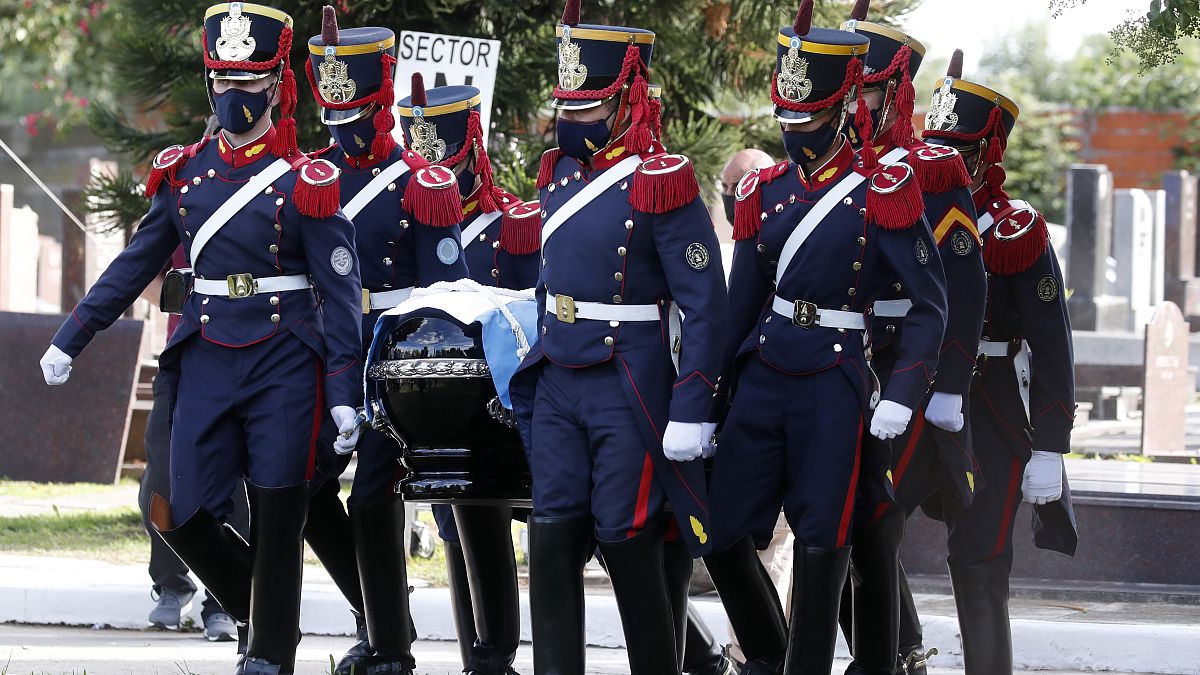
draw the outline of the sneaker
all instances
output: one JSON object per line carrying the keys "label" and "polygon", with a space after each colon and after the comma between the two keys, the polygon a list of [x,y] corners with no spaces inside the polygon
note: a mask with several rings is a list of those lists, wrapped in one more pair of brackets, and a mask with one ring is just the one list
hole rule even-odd
{"label": "sneaker", "polygon": [[194,592],[188,591],[178,591],[164,588],[157,591],[152,590],[151,597],[158,603],[148,616],[148,624],[154,629],[175,631],[180,628],[182,617],[191,610]]}
{"label": "sneaker", "polygon": [[206,640],[212,642],[225,642],[237,640],[237,626],[235,620],[229,615],[222,611],[215,611],[204,618],[204,628],[203,635]]}

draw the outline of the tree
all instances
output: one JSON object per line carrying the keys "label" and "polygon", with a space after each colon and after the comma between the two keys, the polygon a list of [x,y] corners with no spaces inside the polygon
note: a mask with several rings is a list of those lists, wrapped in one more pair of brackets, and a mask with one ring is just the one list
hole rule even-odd
{"label": "tree", "polygon": [[[670,149],[693,157],[702,184],[712,186],[727,156],[740,147],[760,143],[779,152],[778,128],[769,118],[768,80],[774,65],[774,33],[793,19],[795,7],[728,0],[648,0],[618,3],[614,0],[588,0],[583,7],[584,22],[651,27],[658,34],[651,80],[664,86],[664,141]],[[503,42],[489,142],[498,182],[529,197],[540,154],[552,141],[553,125],[545,105],[555,78],[554,28],[562,9],[561,0],[391,0],[372,3],[335,0],[341,26],[380,25],[423,31],[495,38]],[[167,144],[191,142],[203,132],[209,109],[201,76],[200,12],[191,0],[112,0],[108,10],[117,18],[111,46],[92,65],[108,74],[116,93],[111,105],[92,105],[88,123],[112,149],[140,163]],[[296,116],[301,147],[319,147],[329,140],[302,80],[307,38],[319,30],[321,3],[280,0],[270,3],[292,15],[297,26],[291,63],[300,81],[300,100]],[[127,199],[133,176],[96,188],[95,196],[110,218],[131,223],[140,216]],[[852,0],[819,0],[815,24],[835,27],[849,14]],[[894,23],[922,0],[876,0],[872,19]],[[729,110],[739,111],[737,125],[720,121]]]}
{"label": "tree", "polygon": [[[1149,0],[1148,10],[1145,14],[1131,16],[1111,30],[1109,34],[1114,44],[1112,55],[1114,59],[1124,52],[1132,53],[1139,61],[1139,73],[1174,62],[1179,54],[1180,42],[1189,38],[1200,38],[1200,4],[1193,0]],[[1084,4],[1088,0],[1051,0],[1052,13],[1057,16],[1067,9]]]}

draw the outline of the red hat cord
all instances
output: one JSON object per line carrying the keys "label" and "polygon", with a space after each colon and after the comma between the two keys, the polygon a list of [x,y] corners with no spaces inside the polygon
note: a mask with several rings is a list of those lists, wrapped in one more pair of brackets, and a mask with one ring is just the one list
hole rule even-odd
{"label": "red hat cord", "polygon": [[451,167],[463,161],[473,150],[476,163],[475,170],[481,181],[481,189],[480,206],[482,211],[488,213],[500,210],[500,200],[507,194],[495,185],[489,156],[484,145],[481,118],[479,111],[472,110],[469,114],[466,136],[460,149],[452,156],[444,158],[437,164]]}

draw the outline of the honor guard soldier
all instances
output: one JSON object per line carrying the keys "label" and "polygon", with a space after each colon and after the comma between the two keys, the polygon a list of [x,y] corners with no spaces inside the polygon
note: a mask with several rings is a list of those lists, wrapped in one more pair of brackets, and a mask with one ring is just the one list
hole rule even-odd
{"label": "honor guard soldier", "polygon": [[[537,281],[539,265],[540,207],[537,202],[524,202],[494,184],[481,126],[481,92],[474,86],[443,86],[426,91],[421,73],[413,73],[411,96],[400,101],[398,110],[407,148],[431,162],[443,166],[456,173],[462,216],[462,244],[471,279],[484,286],[517,289],[533,288]],[[521,638],[516,565],[511,533],[512,507],[502,506],[434,504],[433,510],[444,545],[457,635],[466,674],[504,675],[516,672],[511,668]]]}
{"label": "honor guard soldier", "polygon": [[[812,1],[803,0],[793,26],[780,28],[771,94],[790,160],[749,173],[738,184],[734,227],[735,250],[729,290],[731,316],[717,408],[730,398],[709,485],[717,542],[705,560],[748,661],[746,672],[828,673],[832,667],[841,590],[847,575],[855,497],[864,463],[864,432],[885,440],[902,433],[933,380],[945,323],[945,288],[939,255],[924,217],[921,193],[902,147],[878,157],[870,144],[857,157],[841,130],[855,93],[861,91],[868,37],[852,32],[811,27]],[[895,279],[908,289],[912,300],[894,374],[885,391],[876,392],[864,349],[865,316],[872,303],[890,290]],[[796,537],[789,636],[778,597],[753,551],[769,542],[781,505]],[[859,92],[856,120],[860,137],[872,138],[871,117]]]}
{"label": "honor guard soldier", "polygon": [[962,79],[962,54],[956,51],[946,77],[935,91],[926,120],[925,140],[958,148],[970,176],[988,279],[986,312],[969,410],[974,452],[986,483],[967,508],[952,498],[933,505],[949,525],[949,567],[958,613],[967,675],[1011,674],[1012,650],[1008,618],[1009,575],[1012,562],[1012,533],[1020,494],[1034,506],[1034,544],[1073,556],[1077,538],[1062,457],[1068,450],[1074,414],[1073,356],[1070,325],[1060,267],[1051,245],[1044,217],[1029,203],[1010,197],[1005,190],[1004,152],[1020,111],[1011,99],[985,86]]}
{"label": "honor guard soldier", "polygon": [[661,151],[658,107],[649,95],[647,76],[656,34],[646,29],[580,24],[578,0],[570,0],[557,31],[558,79],[554,93],[559,147],[544,153],[538,175],[542,224],[542,269],[537,291],[542,338],[522,363],[513,402],[529,444],[534,506],[529,522],[531,597],[535,672],[573,674],[585,672],[582,568],[598,542],[614,587],[626,638],[631,673],[680,673],[684,607],[680,600],[691,565],[667,567],[664,538],[681,539],[694,557],[704,553],[711,541],[701,456],[714,428],[707,420],[720,358],[721,331],[726,321],[724,278],[717,241],[689,159]]}
{"label": "honor guard soldier", "polygon": [[[343,446],[352,448],[358,436],[355,407],[361,395],[359,301],[361,290],[352,224],[337,211],[338,169],[328,162],[304,157],[296,148],[294,113],[297,92],[288,57],[293,40],[292,17],[269,6],[232,2],[208,8],[204,18],[204,74],[211,105],[223,130],[190,146],[173,146],[156,155],[146,189],[152,205],[131,241],[65,321],[42,362],[48,383],[61,384],[69,375],[70,365],[97,332],[112,324],[163,267],[178,244],[183,243],[194,276],[179,325],[162,355],[162,367],[179,371],[178,410],[172,425],[170,504],[156,495],[151,504],[151,523],[235,619],[250,623],[248,648],[238,673],[292,673],[298,633],[307,482],[312,476],[318,429],[329,407]],[[246,476],[251,512],[251,546],[224,526],[235,484]],[[272,109],[280,106],[279,126],[272,126]]]}
{"label": "honor guard soldier", "polygon": [[[923,669],[926,656],[918,634],[899,641],[899,550],[906,518],[936,489],[969,505],[976,486],[976,469],[970,450],[969,429],[964,428],[963,399],[968,394],[983,317],[986,285],[975,212],[965,168],[955,149],[915,141],[912,121],[914,101],[913,79],[925,54],[924,44],[896,29],[866,20],[871,0],[858,0],[844,29],[870,38],[870,49],[865,58],[863,97],[871,115],[873,136],[864,141],[851,123],[846,133],[856,147],[868,141],[876,153],[885,154],[897,148],[909,149],[907,160],[921,188],[925,213],[943,262],[948,300],[947,324],[932,394],[919,407],[909,430],[888,442],[869,437],[852,540],[851,558],[854,582],[846,584],[841,611],[843,629],[854,659],[847,673],[893,673],[900,660],[909,670]],[[870,339],[872,367],[885,391],[899,358],[904,316],[911,305],[907,289],[899,279],[873,306]],[[888,484],[900,508],[893,508]]]}
{"label": "honor guard soldier", "polygon": [[[321,34],[309,39],[308,77],[324,122],[336,143],[320,153],[342,171],[341,202],[343,213],[353,221],[362,267],[360,318],[363,332],[361,355],[368,350],[377,316],[406,299],[415,287],[464,278],[467,273],[461,250],[459,196],[453,172],[431,164],[414,151],[401,149],[392,137],[396,37],[392,30],[373,26],[338,30],[334,7],[325,6]],[[409,673],[414,667],[403,540],[404,506],[395,493],[400,448],[383,434],[368,427],[362,431],[354,484],[348,503],[368,645],[359,644],[337,665],[336,672],[396,673]],[[356,404],[362,406],[361,386]]]}

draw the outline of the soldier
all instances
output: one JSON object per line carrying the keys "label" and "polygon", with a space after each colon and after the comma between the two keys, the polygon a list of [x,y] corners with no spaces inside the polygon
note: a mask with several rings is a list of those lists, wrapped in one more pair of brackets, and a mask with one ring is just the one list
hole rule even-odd
{"label": "soldier", "polygon": [[[656,34],[644,29],[579,23],[579,1],[569,1],[557,31],[558,79],[554,93],[559,147],[543,154],[538,178],[542,224],[542,269],[537,291],[542,338],[522,363],[513,402],[529,445],[535,511],[530,518],[530,567],[535,671],[541,673],[584,673],[584,650],[582,569],[596,542],[606,562],[622,618],[631,673],[679,673],[684,611],[678,600],[690,569],[672,558],[670,574],[663,539],[681,540],[694,557],[707,550],[710,535],[702,463],[698,461],[714,429],[707,417],[719,360],[720,331],[726,320],[724,282],[717,241],[688,158],[665,154],[658,142],[658,107],[649,95],[647,75]],[[678,332],[680,312],[686,319],[685,331]],[[678,525],[669,524],[667,501]]]}
{"label": "soldier", "polygon": [[[832,667],[840,594],[847,572],[854,501],[862,465],[864,431],[886,441],[903,432],[933,379],[945,321],[944,277],[912,168],[901,162],[909,151],[897,148],[880,158],[868,144],[857,157],[841,130],[855,92],[860,91],[868,38],[852,32],[811,27],[812,1],[803,0],[794,25],[779,29],[776,66],[771,92],[789,159],[769,169],[749,172],[738,185],[734,230],[735,250],[729,290],[731,317],[717,405],[730,398],[710,481],[716,543],[705,559],[748,661],[745,672],[828,673]],[[895,372],[885,391],[876,392],[864,351],[865,313],[899,279],[913,298]],[[768,544],[781,503],[795,537],[790,636],[777,595],[753,551]],[[872,137],[871,116],[859,92],[856,123],[861,137]]]}
{"label": "soldier", "polygon": [[[919,640],[899,645],[899,550],[906,517],[938,488],[968,504],[976,486],[976,468],[971,455],[969,429],[964,429],[963,397],[968,393],[983,316],[986,285],[973,202],[968,187],[970,179],[955,149],[915,141],[912,123],[914,93],[912,82],[925,53],[924,44],[894,28],[866,21],[870,0],[858,0],[844,28],[870,38],[870,52],[865,56],[864,98],[872,119],[873,136],[867,140],[880,155],[899,147],[910,150],[907,159],[921,188],[925,213],[932,229],[947,280],[948,314],[942,350],[932,392],[919,407],[911,428],[890,442],[868,439],[868,469],[864,471],[853,534],[852,565],[854,582],[846,584],[841,613],[843,629],[854,659],[847,672],[892,674],[899,660],[912,669],[921,668],[926,657]],[[899,280],[872,306],[871,365],[885,390],[897,364],[904,317],[911,304],[907,288]],[[865,142],[849,124],[846,133],[856,147]],[[890,490],[900,508],[893,508]]]}
{"label": "soldier", "polygon": [[[351,223],[337,212],[338,169],[327,161],[311,159],[297,152],[293,114],[296,102],[295,83],[288,57],[293,37],[291,16],[271,7],[233,2],[208,8],[204,18],[204,74],[208,95],[223,131],[188,147],[174,146],[157,154],[146,190],[152,203],[135,236],[62,325],[41,363],[48,383],[61,384],[69,377],[70,365],[97,332],[110,325],[164,266],[174,249],[182,242],[195,277],[179,325],[162,356],[162,367],[179,371],[178,410],[172,428],[170,504],[157,495],[151,502],[151,520],[158,532],[236,620],[249,623],[249,644],[239,673],[292,673],[298,634],[302,561],[302,533],[318,430],[327,405],[339,432],[338,446],[352,448],[359,432],[354,408],[361,392],[357,311],[361,289]],[[235,482],[246,475],[251,511],[251,547],[220,523],[228,513]],[[280,106],[279,127],[272,125],[272,109]]]}
{"label": "soldier", "polygon": [[1043,218],[1029,203],[1011,198],[1005,190],[1004,152],[1020,111],[1011,99],[985,86],[962,79],[962,53],[956,50],[946,77],[934,94],[925,123],[925,140],[957,147],[969,172],[988,277],[987,304],[969,410],[974,451],[988,486],[978,492],[969,507],[949,497],[927,509],[940,513],[949,528],[949,567],[958,613],[966,672],[971,675],[1012,673],[1012,649],[1007,610],[1014,518],[1019,505],[1018,490],[1034,507],[1035,546],[1074,555],[1077,539],[1062,455],[1067,452],[1074,414],[1073,358],[1070,325],[1060,268]]}
{"label": "soldier", "polygon": [[[536,202],[525,202],[494,184],[481,124],[481,92],[473,86],[444,86],[425,91],[421,73],[413,74],[411,96],[400,101],[399,112],[407,147],[427,160],[456,172],[461,200],[463,249],[471,279],[483,285],[511,289],[533,288],[537,281],[539,265],[540,207]],[[444,545],[458,637],[465,673],[483,675],[515,673],[511,668],[520,640],[520,620],[515,560],[511,534],[512,507],[438,504],[433,509]]]}
{"label": "soldier", "polygon": [[[325,6],[321,35],[310,38],[307,71],[314,95],[335,144],[320,153],[342,172],[341,202],[343,213],[353,221],[362,266],[361,307],[362,336],[359,357],[367,353],[378,315],[405,300],[415,287],[463,278],[467,273],[461,250],[459,194],[453,172],[431,164],[414,151],[401,149],[392,137],[396,37],[392,30],[373,26],[338,30],[334,8]],[[370,654],[354,649],[337,667],[337,673],[350,673],[353,666],[368,673],[409,673],[414,667],[403,540],[404,504],[395,494],[400,449],[382,433],[366,427],[362,432],[354,483],[348,505]],[[361,382],[356,404],[362,406]]]}

